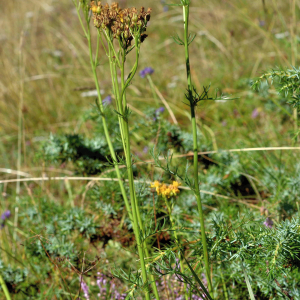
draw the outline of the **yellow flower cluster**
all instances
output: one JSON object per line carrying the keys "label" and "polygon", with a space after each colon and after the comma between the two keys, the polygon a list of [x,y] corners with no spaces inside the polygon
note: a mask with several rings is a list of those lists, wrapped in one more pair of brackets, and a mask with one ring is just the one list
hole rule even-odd
{"label": "yellow flower cluster", "polygon": [[179,188],[180,183],[176,181],[173,181],[173,183],[169,185],[167,185],[158,181],[154,181],[151,185],[150,187],[156,189],[157,195],[162,195],[162,197],[167,198],[178,195],[180,192]]}

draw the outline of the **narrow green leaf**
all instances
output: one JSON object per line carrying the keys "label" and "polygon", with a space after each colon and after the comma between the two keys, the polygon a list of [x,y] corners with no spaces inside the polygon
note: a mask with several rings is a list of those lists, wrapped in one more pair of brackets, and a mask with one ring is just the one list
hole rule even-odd
{"label": "narrow green leaf", "polygon": [[11,300],[11,298],[7,287],[4,280],[3,279],[0,273],[0,284],[4,293],[5,296],[7,300]]}
{"label": "narrow green leaf", "polygon": [[208,299],[213,300],[209,293],[205,287],[202,282],[193,269],[184,256],[183,256],[193,276],[199,284],[204,293]]}
{"label": "narrow green leaf", "polygon": [[245,279],[247,286],[250,297],[251,300],[255,300],[254,294],[252,288],[247,274],[242,261],[241,266],[244,273]]}

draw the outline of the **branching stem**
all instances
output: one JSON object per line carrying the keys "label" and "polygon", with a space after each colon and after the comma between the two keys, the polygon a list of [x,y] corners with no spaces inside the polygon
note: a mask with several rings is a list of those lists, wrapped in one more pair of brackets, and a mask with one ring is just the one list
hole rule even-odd
{"label": "branching stem", "polygon": [[[191,113],[191,117],[193,137],[193,145],[194,159],[193,163],[194,179],[194,191],[197,202],[198,210],[200,219],[201,231],[201,236],[203,247],[204,257],[204,261],[206,273],[206,277],[208,282],[208,288],[211,295],[212,293],[212,286],[211,282],[209,261],[208,254],[207,244],[205,232],[204,217],[202,207],[201,197],[200,192],[199,186],[198,169],[198,157],[197,134],[197,130],[195,114],[195,104],[191,102],[190,105]],[[188,93],[192,94],[193,91],[192,84],[189,56],[188,31],[189,9],[189,5],[184,5],[183,8],[184,30],[184,41],[185,53],[186,67],[188,86]]]}

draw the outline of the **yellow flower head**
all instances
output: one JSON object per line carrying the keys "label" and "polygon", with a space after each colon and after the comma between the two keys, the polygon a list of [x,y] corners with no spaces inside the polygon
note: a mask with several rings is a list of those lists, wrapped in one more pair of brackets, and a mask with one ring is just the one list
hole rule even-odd
{"label": "yellow flower head", "polygon": [[153,184],[152,182],[150,187],[152,188],[155,188],[158,195],[160,194],[160,189],[161,183],[160,182],[156,180],[155,182],[154,180]]}
{"label": "yellow flower head", "polygon": [[180,184],[179,182],[175,181],[173,181],[173,185],[172,183],[173,187],[174,187],[178,188]]}
{"label": "yellow flower head", "polygon": [[155,188],[160,186],[160,182],[156,180],[155,182],[154,180],[153,184],[152,182],[150,187],[153,188]]}
{"label": "yellow flower head", "polygon": [[162,195],[162,197],[167,198],[169,198],[173,196],[177,196],[180,192],[179,188],[180,183],[176,181],[173,181],[173,184],[167,185],[158,181],[154,181],[150,186],[151,188],[155,188],[157,193],[157,195]]}

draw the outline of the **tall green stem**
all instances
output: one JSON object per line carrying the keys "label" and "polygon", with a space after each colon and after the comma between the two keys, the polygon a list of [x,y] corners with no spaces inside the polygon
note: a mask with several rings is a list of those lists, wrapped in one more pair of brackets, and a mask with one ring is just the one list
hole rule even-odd
{"label": "tall green stem", "polygon": [[[145,264],[144,253],[140,237],[140,231],[136,208],[137,207],[136,200],[133,173],[132,169],[131,152],[130,147],[129,130],[127,121],[125,121],[124,123],[123,121],[125,138],[126,149],[124,149],[126,153],[126,163],[128,175],[130,194],[131,204],[133,215],[133,220],[134,220],[133,224],[136,237],[137,241],[138,252],[139,254],[142,273],[142,275],[144,283],[148,282],[147,281],[147,274]],[[148,291],[145,293],[146,299],[150,299],[150,296]]]}
{"label": "tall green stem", "polygon": [[[141,267],[143,282],[147,285],[147,273],[145,263],[144,250],[148,257],[148,252],[145,241],[142,246],[140,235],[140,231],[144,231],[138,206],[135,191],[132,167],[130,143],[129,133],[128,120],[119,115],[119,121],[122,140],[126,158],[126,163],[128,175],[130,195],[131,207],[130,206],[122,180],[118,165],[115,163],[115,169],[119,182],[120,187],[129,216],[133,226],[134,232],[136,238]],[[124,83],[124,73],[125,51],[123,57],[123,62],[122,66],[115,50],[113,44],[108,35],[108,32],[104,31],[108,44],[108,52],[106,52],[109,58],[110,65],[110,69],[112,77],[113,91],[115,95],[118,109],[120,114],[123,115],[126,107],[125,91],[131,81],[137,70],[139,49],[136,44],[137,50],[137,55],[135,64],[128,79]],[[104,111],[96,69],[97,65],[97,60],[99,48],[99,40],[102,36],[98,33],[96,56],[93,60],[92,47],[88,13],[84,10],[87,26],[87,28],[84,27],[79,11],[81,5],[74,2],[76,6],[78,16],[83,30],[88,41],[90,61],[98,96],[98,106],[101,116],[105,135],[113,161],[117,161],[116,155],[110,138],[106,121]],[[119,91],[119,87],[117,78],[116,65],[122,70],[122,82],[121,97]],[[159,300],[159,297],[153,275],[151,275],[152,286],[157,300]],[[150,300],[150,294],[148,290],[146,290],[145,297],[146,300]],[[114,59],[110,56],[114,53]],[[145,251],[143,248],[144,244]]]}
{"label": "tall green stem", "polygon": [[[107,124],[105,116],[100,90],[97,73],[96,70],[96,64],[95,64],[93,59],[92,48],[90,31],[89,24],[88,25],[87,34],[86,36],[88,41],[89,51],[90,61],[94,78],[94,81],[96,86],[98,98],[99,108],[101,115],[102,122],[105,135],[107,141],[111,156],[113,160],[113,161],[117,161],[116,155],[114,150],[108,130]],[[119,184],[123,198],[124,198],[125,205],[130,218],[132,221],[132,216],[130,207],[129,203],[123,183],[119,168],[117,164],[115,164],[115,169],[117,176],[119,180]]]}
{"label": "tall green stem", "polygon": [[[205,233],[204,216],[203,214],[201,198],[199,186],[198,169],[198,157],[197,134],[197,130],[195,114],[195,106],[191,101],[190,105],[191,111],[191,117],[193,136],[193,146],[194,158],[193,162],[194,180],[194,191],[197,202],[198,210],[200,219],[201,231],[201,236],[203,247],[205,268],[208,285],[209,292],[212,293],[212,286],[210,277],[210,273],[208,253],[206,237]],[[184,42],[185,50],[186,68],[189,94],[192,94],[192,83],[190,67],[188,43],[188,31],[189,9],[189,4],[184,6],[183,7],[184,31]]]}
{"label": "tall green stem", "polygon": [[[92,45],[91,41],[90,26],[88,16],[86,13],[86,18],[87,30],[82,21],[80,13],[81,3],[77,5],[74,1],[76,7],[77,13],[81,26],[88,41],[89,52],[90,62],[96,87],[98,98],[99,108],[101,115],[103,127],[105,135],[109,148],[111,156],[114,161],[117,159],[115,153],[110,137],[106,121],[100,90],[97,73],[96,71],[98,55],[100,34],[98,32],[97,48],[96,53],[95,60],[93,60]],[[117,164],[115,164],[115,169],[119,183],[120,188],[130,220],[133,220],[131,210],[125,189],[123,184],[122,179],[119,168]]]}
{"label": "tall green stem", "polygon": [[[127,104],[125,91],[129,83],[133,77],[136,71],[138,64],[139,54],[139,50],[136,39],[135,42],[137,43],[135,44],[136,48],[136,61],[131,73],[131,75],[127,82],[124,81],[125,75],[125,63],[126,55],[124,50],[122,54],[121,73],[121,84],[122,88],[121,97],[123,97],[119,99],[119,104],[122,114]],[[134,191],[134,200],[137,217],[139,230],[141,231],[144,236],[144,228],[136,195],[135,190]],[[123,127],[127,127],[128,133],[128,142],[125,142],[125,147],[130,147],[130,140],[129,135],[128,120],[121,119],[121,126],[126,135],[127,130]],[[151,273],[150,278],[152,287],[156,300],[160,299],[157,288],[154,276]],[[146,241],[144,241],[143,246],[146,257],[149,257],[149,253]],[[128,159],[128,154],[129,152],[130,165],[131,167],[131,157],[130,152],[125,151],[126,159]],[[130,170],[132,173],[132,168]],[[132,176],[133,179],[133,173]],[[134,188],[134,182],[133,185]]]}
{"label": "tall green stem", "polygon": [[[117,100],[117,105],[119,113],[123,116],[124,111],[124,107],[126,107],[126,96],[125,89],[126,89],[124,80],[125,62],[125,52],[123,52],[121,68],[121,83],[122,89],[123,101],[121,101],[120,97],[118,81],[117,79],[116,64],[114,64],[110,61],[113,68],[111,68],[111,73],[114,89],[115,96]],[[136,196],[136,193],[134,191],[134,200],[137,216],[138,224],[138,228],[144,235],[144,229],[140,213],[139,207]],[[119,115],[119,123],[122,140],[123,145],[126,157],[127,158],[126,144],[124,130],[125,132],[125,120]],[[160,300],[156,285],[154,276],[150,275],[153,291],[157,300]],[[144,250],[147,258],[149,254],[146,243],[144,240]],[[110,51],[109,58],[112,51],[109,46]],[[132,223],[134,222],[132,219]],[[138,60],[138,54],[137,57]]]}
{"label": "tall green stem", "polygon": [[119,102],[120,96],[119,85],[118,81],[117,70],[117,63],[113,61],[113,59],[111,55],[113,52],[110,45],[112,45],[113,44],[109,44],[109,58],[111,71],[111,75],[113,87],[113,89],[116,101],[118,112],[119,110],[120,115],[118,115],[119,125],[122,143],[123,145],[124,150],[125,148],[124,130],[123,125],[123,120],[121,116],[122,114],[123,116],[123,110],[120,100]]}

